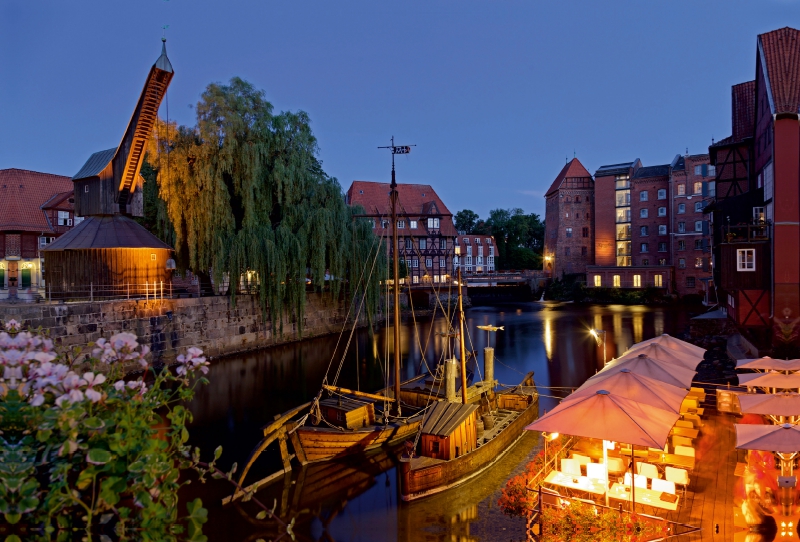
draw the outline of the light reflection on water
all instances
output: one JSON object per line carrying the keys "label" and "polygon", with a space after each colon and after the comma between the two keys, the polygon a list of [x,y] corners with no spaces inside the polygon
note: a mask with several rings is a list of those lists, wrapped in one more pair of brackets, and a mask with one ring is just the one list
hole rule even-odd
{"label": "light reflection on water", "polygon": [[[300,469],[268,486],[258,494],[265,502],[274,503],[285,517],[306,510],[297,521],[301,540],[368,541],[524,539],[523,523],[503,516],[496,504],[501,486],[535,451],[537,435],[528,434],[488,472],[459,488],[412,504],[398,503],[397,481],[393,455],[384,453],[349,465],[326,464]],[[504,384],[517,384],[526,372],[533,371],[541,393],[540,410],[551,410],[558,402],[553,396],[563,396],[602,367],[602,346],[598,346],[589,333],[590,328],[606,330],[608,360],[617,356],[633,343],[664,333],[682,332],[689,318],[684,310],[615,305],[603,306],[539,303],[519,303],[471,308],[467,311],[468,347],[482,353],[488,334],[475,326],[493,324],[506,328],[490,335],[496,354],[495,378]],[[316,394],[329,363],[334,374],[343,352],[333,353],[338,337],[321,337],[223,360],[211,365],[210,385],[200,389],[190,408],[194,414],[191,443],[201,447],[207,455],[220,443],[224,448],[222,466],[227,467],[235,461],[242,465],[260,438],[260,428],[282,412],[311,399]],[[392,329],[383,329],[371,336],[364,330],[358,330],[343,364],[338,385],[372,391],[383,386],[387,368],[385,357],[391,354]],[[218,502],[229,491],[222,481],[200,486],[189,486],[185,496],[201,496],[211,512],[206,530],[210,540],[269,539],[269,529],[259,536],[258,522],[241,520],[248,515],[237,507],[220,508]],[[442,317],[417,322],[418,334],[409,322],[401,330],[402,379],[410,378],[440,360],[447,341],[435,333],[447,329]],[[278,451],[270,450],[258,461],[247,481],[252,482],[279,469]],[[483,369],[472,364],[470,368],[476,372]]]}

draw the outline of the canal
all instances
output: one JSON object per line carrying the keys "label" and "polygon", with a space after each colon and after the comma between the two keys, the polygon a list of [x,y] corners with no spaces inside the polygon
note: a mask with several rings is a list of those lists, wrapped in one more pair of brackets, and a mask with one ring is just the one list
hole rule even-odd
{"label": "canal", "polygon": [[[297,516],[298,540],[359,541],[525,540],[524,521],[505,517],[497,506],[501,487],[509,477],[519,472],[536,450],[539,438],[533,433],[526,434],[512,450],[482,476],[458,488],[411,504],[399,502],[394,457],[391,453],[379,453],[353,462],[325,463],[299,468],[262,488],[256,496],[286,518]],[[347,335],[316,338],[218,361],[210,366],[209,385],[200,387],[190,407],[194,415],[190,444],[200,447],[207,459],[218,444],[223,446],[221,466],[227,469],[235,462],[242,466],[260,438],[260,428],[288,409],[307,402],[317,394],[326,371],[331,382],[341,363],[338,385],[371,392],[384,386],[387,359],[392,353],[391,328],[372,333],[358,329],[342,361]],[[519,384],[525,373],[532,370],[540,393],[540,411],[548,410],[603,365],[603,349],[589,333],[590,328],[606,330],[606,356],[610,360],[634,343],[664,333],[676,334],[685,331],[691,314],[681,307],[603,306],[532,302],[473,307],[466,312],[469,341],[467,348],[481,352],[489,339],[496,350],[495,378],[502,384]],[[255,520],[256,509],[252,503],[221,506],[221,499],[232,491],[226,481],[212,481],[202,485],[194,483],[187,487],[183,497],[200,496],[210,514],[204,533],[213,541],[272,539],[275,534],[273,523]],[[440,360],[446,340],[436,333],[446,330],[446,321],[440,316],[404,322],[401,332],[402,379],[411,378]],[[267,450],[250,473],[246,483],[252,483],[280,469],[278,450]],[[487,332],[475,328],[486,323],[505,327],[487,339]],[[473,363],[469,368],[477,373],[481,369]]]}

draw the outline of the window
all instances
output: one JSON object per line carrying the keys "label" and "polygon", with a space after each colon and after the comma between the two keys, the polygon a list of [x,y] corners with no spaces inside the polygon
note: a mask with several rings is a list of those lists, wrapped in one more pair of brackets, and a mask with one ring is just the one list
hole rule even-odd
{"label": "window", "polygon": [[489,256],[494,256],[494,247],[492,246],[490,247],[489,248]]}
{"label": "window", "polygon": [[488,245],[492,245],[492,238],[490,237],[489,236],[486,240],[486,244]]}
{"label": "window", "polygon": [[406,268],[409,269],[412,267],[412,260],[410,259],[406,259],[405,262]]}
{"label": "window", "polygon": [[440,219],[438,218],[428,218],[428,228],[431,229],[438,229],[440,226]]}
{"label": "window", "polygon": [[446,250],[447,246],[447,240],[445,239],[441,239],[439,244],[440,246],[440,250]]}
{"label": "window", "polygon": [[715,165],[708,165],[708,176],[715,177],[716,175],[716,170]]}
{"label": "window", "polygon": [[480,245],[481,243],[481,239],[479,238],[475,238],[475,243],[476,245]]}
{"label": "window", "polygon": [[685,228],[685,222],[679,222],[678,225],[678,233],[685,233],[686,229]]}
{"label": "window", "polygon": [[470,244],[469,239],[470,238],[465,237],[464,236],[463,241],[465,245],[469,245]]}
{"label": "window", "polygon": [[[49,244],[55,240],[55,237],[39,237],[39,244],[40,248],[44,247]],[[1,283],[0,287],[2,287]]]}
{"label": "window", "polygon": [[645,253],[646,253],[649,251],[649,247],[648,243],[641,243],[640,248],[640,252]]}
{"label": "window", "polygon": [[568,228],[570,227],[566,228],[566,236],[567,238],[571,238],[572,236],[572,228]]}
{"label": "window", "polygon": [[666,199],[667,195],[667,193],[666,189],[659,189],[657,193],[657,196],[659,200],[661,200]]}
{"label": "window", "polygon": [[695,212],[702,212],[703,208],[703,202],[701,201],[699,201],[695,203],[695,207],[694,208]]}
{"label": "window", "polygon": [[755,260],[755,249],[737,249],[737,271],[756,271]]}
{"label": "window", "polygon": [[700,221],[695,221],[695,229],[694,227],[695,232],[702,232],[703,230],[703,222],[702,220]]}
{"label": "window", "polygon": [[680,195],[685,195],[685,184],[681,183],[677,185],[677,194]]}
{"label": "window", "polygon": [[413,275],[412,280],[413,284],[418,284],[419,282],[419,276],[417,275]]}
{"label": "window", "polygon": [[419,263],[418,259],[414,258],[413,260],[412,258],[412,268],[417,268],[419,267]]}
{"label": "window", "polygon": [[467,246],[467,255],[471,255],[472,253],[472,246]]}
{"label": "window", "polygon": [[427,269],[428,269],[432,268],[433,264],[433,262],[431,258],[426,258],[425,263]]}
{"label": "window", "polygon": [[381,227],[384,228],[384,229],[389,227],[389,221],[387,220],[382,220],[381,223]]}
{"label": "window", "polygon": [[659,261],[659,265],[664,266],[668,265],[667,264],[667,262],[666,258],[660,258]]}
{"label": "window", "polygon": [[569,256],[571,255],[571,251],[570,248],[572,248],[568,246],[564,248],[564,254],[565,256]]}
{"label": "window", "polygon": [[638,275],[633,275],[633,286],[636,288],[640,288],[641,286],[641,275],[640,275],[636,274]]}
{"label": "window", "polygon": [[84,186],[84,193],[89,193],[89,188],[88,184]]}
{"label": "window", "polygon": [[703,259],[702,257],[698,257],[696,258],[695,259],[695,263],[694,267],[697,268],[702,268],[703,266]]}
{"label": "window", "polygon": [[601,287],[602,283],[602,280],[600,275],[594,275],[593,279],[594,287]]}
{"label": "window", "polygon": [[466,258],[466,264],[469,266],[473,265],[472,264],[472,256],[469,256],[469,254]]}
{"label": "window", "polygon": [[685,213],[685,205],[684,203],[680,203],[679,205],[678,203],[678,214],[682,214]]}
{"label": "window", "polygon": [[648,209],[645,208],[640,210],[640,218],[648,218]]}
{"label": "window", "polygon": [[753,207],[753,221],[758,224],[765,222],[765,207]]}
{"label": "window", "polygon": [[678,267],[680,268],[684,268],[686,267],[686,263],[684,258],[680,258],[678,261]]}
{"label": "window", "polygon": [[582,237],[584,238],[588,238],[589,236],[589,228],[587,227],[583,227],[582,230]]}
{"label": "window", "polygon": [[58,211],[58,215],[57,224],[60,226],[71,226],[72,222],[70,219],[70,215],[69,211]]}
{"label": "window", "polygon": [[415,229],[418,227],[417,222],[417,220],[411,220],[409,221],[410,225],[410,229]]}
{"label": "window", "polygon": [[693,194],[698,195],[698,194],[702,194],[702,186],[704,184],[700,181],[694,183],[693,188]]}
{"label": "window", "polygon": [[575,202],[578,203],[582,202],[581,201],[581,197],[580,196],[576,196],[575,198]]}
{"label": "window", "polygon": [[658,227],[659,235],[667,235],[667,226],[665,225],[659,225]]}
{"label": "window", "polygon": [[427,239],[423,239],[425,238],[419,240],[419,249],[422,250],[426,250],[427,248]]}
{"label": "window", "polygon": [[649,258],[643,258],[642,261],[642,265],[644,266],[648,266],[649,264]]}
{"label": "window", "polygon": [[405,238],[405,248],[410,250],[411,249],[413,248],[412,244],[412,240],[409,238]]}
{"label": "window", "polygon": [[616,287],[620,287],[621,282],[620,277],[620,275],[613,275],[613,286]]}
{"label": "window", "polygon": [[405,220],[398,220],[397,227],[399,229],[405,229]]}
{"label": "window", "polygon": [[666,252],[667,250],[667,243],[665,242],[660,242],[658,245],[658,251],[661,252]]}
{"label": "window", "polygon": [[694,245],[695,250],[702,250],[703,248],[703,240],[701,239],[696,239]]}
{"label": "window", "polygon": [[156,255],[155,253],[151,253],[150,256],[150,260],[152,261],[156,261],[157,259]]}
{"label": "window", "polygon": [[662,275],[659,274],[654,276],[654,286],[659,288],[662,287]]}
{"label": "window", "polygon": [[483,257],[479,255],[477,258],[477,262],[475,262],[479,265],[482,265],[483,263]]}
{"label": "window", "polygon": [[641,226],[640,229],[640,236],[648,236],[648,226]]}
{"label": "window", "polygon": [[694,168],[694,175],[702,175],[702,165],[695,165]]}
{"label": "window", "polygon": [[648,201],[648,193],[647,191],[644,191],[640,192],[640,201]]}
{"label": "window", "polygon": [[665,217],[667,214],[667,208],[665,207],[659,207],[658,210],[658,216],[661,217]]}
{"label": "window", "polygon": [[445,268],[446,266],[446,259],[442,258],[440,258],[439,261],[439,267],[441,268]]}
{"label": "window", "polygon": [[588,255],[588,249],[586,246],[582,246],[581,249],[581,255],[584,256]]}
{"label": "window", "polygon": [[682,251],[686,249],[686,245],[685,241],[681,240],[682,241],[678,241],[678,250],[680,250]]}
{"label": "window", "polygon": [[695,277],[691,276],[687,277],[686,278],[686,286],[690,288],[694,288],[696,283],[695,282]]}

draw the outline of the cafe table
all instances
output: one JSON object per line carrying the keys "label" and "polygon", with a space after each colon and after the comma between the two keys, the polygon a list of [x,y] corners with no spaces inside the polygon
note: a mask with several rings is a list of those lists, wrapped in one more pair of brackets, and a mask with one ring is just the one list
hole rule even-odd
{"label": "cafe table", "polygon": [[[663,492],[645,488],[635,487],[635,502],[638,504],[671,511],[676,511],[679,503],[679,496],[673,494],[674,502],[670,502],[662,499]],[[629,485],[614,483],[609,491],[609,498],[629,502],[631,501],[631,489]]]}
{"label": "cafe table", "polygon": [[606,488],[605,481],[583,476],[578,476],[566,474],[559,471],[551,471],[542,483],[587,493],[594,495],[601,496],[605,494]]}

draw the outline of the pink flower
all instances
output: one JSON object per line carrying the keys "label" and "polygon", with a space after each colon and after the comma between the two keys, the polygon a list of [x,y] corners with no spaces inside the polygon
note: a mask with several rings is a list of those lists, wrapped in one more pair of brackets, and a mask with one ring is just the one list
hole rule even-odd
{"label": "pink flower", "polygon": [[86,372],[83,376],[83,380],[85,381],[87,386],[91,388],[96,385],[100,385],[106,381],[105,375],[99,373],[95,374],[91,372]]}
{"label": "pink flower", "polygon": [[118,380],[118,381],[114,383],[113,387],[118,391],[122,391],[125,387],[125,383],[124,380]]}
{"label": "pink flower", "polygon": [[92,388],[89,388],[85,391],[85,395],[91,402],[95,403],[101,400],[103,396],[103,394],[97,391]]}

